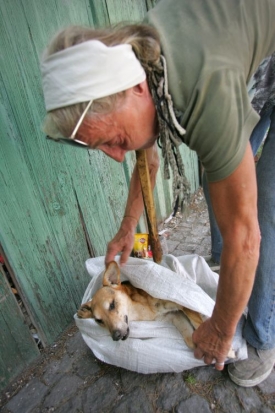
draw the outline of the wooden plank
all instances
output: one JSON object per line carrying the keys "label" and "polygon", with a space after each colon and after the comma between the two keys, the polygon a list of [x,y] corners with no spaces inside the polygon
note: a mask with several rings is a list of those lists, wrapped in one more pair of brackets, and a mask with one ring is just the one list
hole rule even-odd
{"label": "wooden plank", "polygon": [[100,1],[91,0],[89,1],[91,12],[91,13],[95,28],[96,27],[105,27],[110,25],[110,21],[109,14],[106,2],[105,0],[104,1],[100,0]]}
{"label": "wooden plank", "polygon": [[[70,174],[64,161],[66,148],[58,148],[46,142],[40,130],[40,126],[44,111],[44,105],[42,99],[38,58],[38,46],[43,34],[42,17],[39,23],[35,18],[33,23],[26,19],[26,10],[20,8],[21,1],[15,8],[13,2],[0,3],[4,23],[1,27],[1,50],[6,57],[3,61],[1,89],[4,103],[1,107],[1,173],[4,178],[1,182],[1,241],[20,284],[30,311],[35,314],[36,324],[44,344],[52,341],[69,323],[80,302],[88,280],[83,263],[90,256]],[[29,3],[30,14],[37,10],[36,3]],[[43,3],[44,11],[39,15],[48,18],[46,8]]]}
{"label": "wooden plank", "polygon": [[109,19],[111,24],[115,24],[121,22],[121,21],[126,22],[141,22],[147,10],[145,0],[134,1],[130,0],[106,0],[107,7]]}
{"label": "wooden plank", "polygon": [[118,23],[122,21],[127,22],[137,22],[142,21],[146,11],[151,9],[157,4],[159,0],[142,0],[138,1],[128,0],[109,0],[101,1],[89,0],[93,22],[96,27],[104,27],[109,25]]}
{"label": "wooden plank", "polygon": [[147,11],[148,10],[149,10],[155,6],[160,0],[145,0],[146,4]]}
{"label": "wooden plank", "polygon": [[[67,158],[67,167],[71,174],[72,184],[74,188],[76,196],[81,207],[89,238],[93,246],[94,256],[105,255],[106,251],[106,245],[116,233],[121,222],[128,193],[127,182],[125,177],[123,165],[109,159],[101,152],[89,150],[87,157],[78,161],[72,161],[72,156]],[[76,150],[75,156],[78,155]]]}
{"label": "wooden plank", "polygon": [[1,333],[0,338],[0,390],[4,389],[4,387],[32,361],[39,357],[40,353],[34,340],[26,324],[20,308],[8,284],[1,263],[0,266],[0,329]]}
{"label": "wooden plank", "polygon": [[[0,115],[1,121],[1,135],[9,138],[1,142],[0,165],[0,175],[5,178],[1,181],[0,217],[1,227],[1,242],[19,282],[21,289],[25,293],[23,297],[27,302],[29,309],[34,315],[42,340],[44,344],[57,335],[72,318],[73,313],[78,306],[88,278],[83,270],[76,268],[75,261],[79,263],[80,257],[84,262],[85,256],[82,250],[77,249],[70,259],[68,252],[72,252],[73,247],[68,239],[70,233],[64,234],[59,224],[53,233],[52,228],[53,220],[47,220],[44,206],[38,191],[33,184],[32,178],[11,137],[6,133],[2,135],[4,122]],[[78,235],[78,244],[87,250],[85,237]],[[80,276],[80,280],[76,284],[76,277]],[[75,285],[75,292],[69,291]],[[66,302],[67,313],[63,311]],[[55,212],[56,205],[53,205],[53,212]],[[61,211],[57,208],[56,215]]]}
{"label": "wooden plank", "polygon": [[199,176],[198,163],[198,159],[197,155],[195,151],[191,150],[184,144],[181,144],[179,148],[183,161],[184,159],[184,164],[186,176],[190,184],[191,192],[192,193],[199,188]]}

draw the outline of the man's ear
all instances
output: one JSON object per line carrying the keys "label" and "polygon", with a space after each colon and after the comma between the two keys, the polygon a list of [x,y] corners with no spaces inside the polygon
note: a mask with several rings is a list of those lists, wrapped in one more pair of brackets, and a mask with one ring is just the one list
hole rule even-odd
{"label": "man's ear", "polygon": [[120,270],[117,263],[115,261],[111,261],[107,266],[106,270],[104,274],[103,282],[103,286],[109,286],[115,288],[119,286],[121,284],[120,279]]}
{"label": "man's ear", "polygon": [[132,87],[132,90],[133,94],[138,95],[140,96],[145,95],[149,92],[149,89],[146,78],[144,81]]}

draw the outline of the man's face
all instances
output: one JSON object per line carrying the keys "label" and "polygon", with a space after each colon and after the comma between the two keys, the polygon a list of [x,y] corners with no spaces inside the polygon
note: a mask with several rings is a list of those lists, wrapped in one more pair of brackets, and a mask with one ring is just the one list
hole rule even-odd
{"label": "man's face", "polygon": [[154,104],[146,82],[127,90],[123,99],[115,110],[111,113],[90,118],[87,116],[80,128],[77,134],[78,139],[88,144],[91,148],[100,150],[118,162],[123,162],[126,152],[133,150],[150,148],[154,143],[158,134],[158,130],[156,112]]}

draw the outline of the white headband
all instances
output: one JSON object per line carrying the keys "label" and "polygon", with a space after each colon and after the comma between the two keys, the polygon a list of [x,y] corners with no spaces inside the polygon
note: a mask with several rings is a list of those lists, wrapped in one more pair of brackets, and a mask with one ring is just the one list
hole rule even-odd
{"label": "white headband", "polygon": [[63,50],[52,55],[43,60],[41,64],[42,79],[45,102],[47,111],[77,103],[93,100],[126,90],[140,83],[146,79],[145,71],[136,57],[132,49],[131,45],[125,44],[109,47],[97,40],[90,40]]}

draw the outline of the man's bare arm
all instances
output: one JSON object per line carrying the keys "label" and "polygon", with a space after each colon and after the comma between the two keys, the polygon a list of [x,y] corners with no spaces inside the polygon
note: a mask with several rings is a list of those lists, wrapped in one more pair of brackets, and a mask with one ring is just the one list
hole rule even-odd
{"label": "man's bare arm", "polygon": [[199,358],[204,357],[205,363],[210,364],[214,358],[219,362],[224,361],[231,344],[237,324],[248,302],[252,289],[259,256],[260,234],[257,215],[257,191],[255,166],[250,144],[248,144],[243,160],[236,170],[227,178],[221,181],[209,184],[209,190],[213,208],[223,239],[223,247],[219,282],[215,307],[211,318],[204,323],[193,335],[193,339],[196,346],[195,355]]}
{"label": "man's bare arm", "polygon": [[[137,167],[135,166],[132,176],[129,189],[129,193],[124,215],[120,228],[118,232],[108,245],[106,254],[105,263],[112,261],[117,253],[121,252],[120,263],[125,264],[132,250],[133,246],[135,229],[139,219],[143,211],[144,207],[140,182]],[[154,188],[156,180],[157,173],[159,166],[159,158],[156,144],[146,150],[149,169],[152,188]]]}

